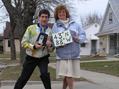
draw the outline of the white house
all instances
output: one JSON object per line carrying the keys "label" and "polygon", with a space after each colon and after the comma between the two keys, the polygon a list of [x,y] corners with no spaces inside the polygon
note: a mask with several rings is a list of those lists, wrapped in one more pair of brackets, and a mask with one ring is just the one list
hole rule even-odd
{"label": "white house", "polygon": [[105,56],[110,55],[114,55],[119,54],[119,0],[109,0],[105,14],[101,25],[99,33],[97,35],[99,36],[100,40],[100,55]]}
{"label": "white house", "polygon": [[80,48],[81,52],[81,55],[93,55],[97,54],[97,53],[99,50],[99,38],[94,34],[96,34],[100,31],[99,30],[100,25],[96,23],[94,24],[93,24],[85,28],[84,27],[86,34],[86,36],[87,40],[85,41],[86,42],[81,45],[81,50]]}

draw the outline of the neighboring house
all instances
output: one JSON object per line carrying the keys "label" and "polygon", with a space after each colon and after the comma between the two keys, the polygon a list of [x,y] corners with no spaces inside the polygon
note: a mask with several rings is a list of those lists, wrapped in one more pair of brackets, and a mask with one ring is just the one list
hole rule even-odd
{"label": "neighboring house", "polygon": [[99,33],[96,35],[99,36],[100,40],[100,54],[101,56],[114,55],[119,54],[119,0],[109,0],[106,10],[101,26]]}
{"label": "neighboring house", "polygon": [[3,36],[4,35],[0,34],[0,53],[3,53]]}
{"label": "neighboring house", "polygon": [[86,34],[86,38],[87,38],[85,42],[86,43],[81,44],[81,50],[80,48],[81,52],[81,55],[97,55],[97,54],[99,50],[99,38],[94,34],[96,34],[100,31],[99,30],[100,25],[96,23],[95,24],[91,24],[91,25],[85,28],[84,27]]}
{"label": "neighboring house", "polygon": [[[8,22],[6,22],[6,27],[3,34],[4,34],[3,37],[3,49],[4,53],[9,53],[10,51],[10,42],[9,38],[11,37],[9,37],[10,31],[10,23]],[[16,30],[14,33],[15,38],[15,42],[16,52],[20,52],[20,47],[19,34]]]}

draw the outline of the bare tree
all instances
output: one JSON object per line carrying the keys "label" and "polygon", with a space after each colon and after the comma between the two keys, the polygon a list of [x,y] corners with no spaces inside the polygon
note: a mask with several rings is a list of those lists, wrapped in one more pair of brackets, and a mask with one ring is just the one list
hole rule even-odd
{"label": "bare tree", "polygon": [[81,18],[81,22],[83,26],[86,26],[91,24],[96,23],[100,24],[102,19],[102,16],[95,13],[93,14],[88,14],[85,18]]}
{"label": "bare tree", "polygon": [[32,20],[36,7],[35,7],[36,5],[35,0],[30,0],[32,1],[26,0],[2,0],[3,3],[6,9],[9,14],[10,22],[11,29],[10,34],[10,38],[11,54],[11,60],[15,60],[16,58],[16,53],[14,41],[14,31],[17,30],[21,33],[19,33],[20,37],[19,40],[20,38],[20,42],[27,26],[31,24],[32,24]]}
{"label": "bare tree", "polygon": [[[47,8],[46,7],[52,11],[53,11],[54,6],[58,5],[57,4],[65,2],[65,0],[2,0],[3,3],[6,9],[9,14],[10,22],[11,29],[10,33],[10,37],[11,51],[11,60],[15,60],[16,58],[16,53],[14,41],[14,34],[15,30],[17,30],[19,34],[20,38],[19,39],[21,43],[21,40],[26,29],[28,25],[32,24],[33,22],[34,13],[35,13],[37,6],[39,9],[39,10],[43,8]],[[24,55],[25,53],[23,48],[21,47],[20,53],[21,59],[24,59]]]}
{"label": "bare tree", "polygon": [[[50,1],[51,0],[2,0],[3,3],[9,14],[10,21],[11,27],[10,35],[11,51],[11,60],[15,60],[16,58],[16,54],[14,40],[14,33],[16,30],[18,34],[19,32],[19,36],[20,38],[19,37],[20,42],[21,42],[23,35],[26,30],[26,29],[29,25],[33,24],[33,20],[34,14],[36,10],[36,8],[38,4],[38,1],[40,6],[41,6]],[[20,59],[23,60],[25,56],[25,50],[21,47],[21,43],[20,46]],[[42,8],[44,7],[39,7]]]}

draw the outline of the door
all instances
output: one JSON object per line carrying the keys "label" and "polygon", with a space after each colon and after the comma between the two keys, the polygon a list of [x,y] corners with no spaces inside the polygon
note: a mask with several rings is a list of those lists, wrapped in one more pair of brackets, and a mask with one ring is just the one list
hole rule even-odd
{"label": "door", "polygon": [[96,54],[97,53],[97,49],[95,48],[97,48],[96,43],[97,45],[97,40],[91,40],[91,54]]}
{"label": "door", "polygon": [[109,55],[115,55],[117,51],[117,34],[110,34],[110,44],[109,48],[110,46]]}

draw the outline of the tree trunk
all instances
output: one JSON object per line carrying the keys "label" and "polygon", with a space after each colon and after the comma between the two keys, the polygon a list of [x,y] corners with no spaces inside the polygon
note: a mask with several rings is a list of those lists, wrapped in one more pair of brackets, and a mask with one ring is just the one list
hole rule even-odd
{"label": "tree trunk", "polygon": [[15,45],[14,36],[12,32],[10,32],[10,47],[11,51],[10,49],[11,53],[11,60],[16,60],[16,50]]}
{"label": "tree trunk", "polygon": [[[36,8],[36,0],[18,0],[18,4],[17,2],[15,3],[16,7],[15,7],[11,4],[11,0],[2,0],[2,1],[4,4],[8,12],[10,17],[11,29],[10,35],[11,51],[11,59],[15,59],[14,60],[16,59],[16,54],[14,40],[14,30],[16,30],[15,28],[17,27],[17,31],[18,29],[20,32],[19,31],[20,37],[20,42],[21,42],[23,35],[27,27],[28,26],[32,24],[33,18]],[[25,59],[25,52],[23,48],[22,49],[21,45],[20,43],[20,49],[21,47],[20,52],[20,56],[21,62]]]}
{"label": "tree trunk", "polygon": [[15,24],[12,19],[11,17],[10,20],[11,21],[10,24],[11,29],[10,30],[10,43],[11,55],[11,60],[16,60],[16,49],[15,45],[14,34]]}
{"label": "tree trunk", "polygon": [[32,19],[33,21],[33,15],[31,15],[27,13],[26,14],[24,17],[24,18],[19,19],[19,26],[17,26],[21,28],[19,29],[20,33],[20,63],[22,64],[24,62],[26,54],[25,50],[21,45],[22,38],[26,30],[29,25],[33,24]]}
{"label": "tree trunk", "polygon": [[25,59],[25,55],[26,56],[25,50],[22,46],[21,43],[23,35],[24,34],[26,29],[23,24],[23,21],[19,21],[22,23],[18,26],[22,27],[20,29],[21,32],[19,42],[20,40],[20,62],[22,65]]}

